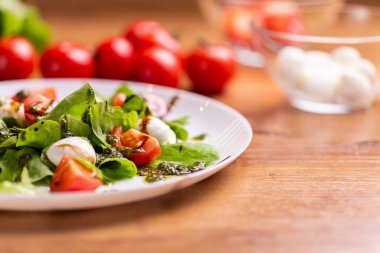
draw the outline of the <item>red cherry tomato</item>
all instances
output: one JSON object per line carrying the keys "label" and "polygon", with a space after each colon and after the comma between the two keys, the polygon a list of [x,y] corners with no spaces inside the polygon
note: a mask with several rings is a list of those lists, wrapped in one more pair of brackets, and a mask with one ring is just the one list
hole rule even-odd
{"label": "red cherry tomato", "polygon": [[116,94],[113,100],[113,104],[114,106],[118,106],[122,107],[126,98],[126,95],[123,93],[120,93]]}
{"label": "red cherry tomato", "polygon": [[102,182],[97,177],[92,170],[89,169],[77,160],[65,154],[62,158],[55,171],[51,181],[50,188],[52,192],[75,191],[91,191],[96,189],[102,185]]}
{"label": "red cherry tomato", "polygon": [[17,37],[11,37],[0,40],[0,80],[20,79],[29,77],[32,73],[34,69],[35,65],[35,51],[33,47],[30,42],[23,38]]}
{"label": "red cherry tomato", "polygon": [[34,95],[39,94],[52,100],[56,100],[56,91],[54,87],[50,86],[47,86],[39,88],[22,90],[16,93],[12,98],[13,100],[22,103],[20,102],[24,102],[25,99],[32,95]]}
{"label": "red cherry tomato", "polygon": [[116,126],[111,133],[115,137],[115,141],[111,144],[117,148],[125,147],[131,149],[131,150],[124,151],[124,155],[138,166],[143,166],[148,164],[161,155],[161,147],[156,139],[146,134],[134,129],[131,129],[124,133],[122,133],[122,129],[120,126]]}
{"label": "red cherry tomato", "polygon": [[35,122],[37,118],[45,115],[48,113],[53,101],[53,100],[39,94],[35,94],[28,97],[24,102],[24,111],[25,117],[28,122],[33,123]]}
{"label": "red cherry tomato", "polygon": [[165,49],[169,51],[182,61],[185,55],[183,49],[176,39],[172,36],[157,22],[150,20],[138,20],[130,25],[127,30],[125,36],[132,44],[138,51],[143,51],[149,48],[153,47],[157,47]]}
{"label": "red cherry tomato", "polygon": [[231,78],[235,71],[236,67],[236,63],[234,55],[231,49],[227,47],[219,45],[212,45],[208,46],[198,46],[187,59],[186,69],[187,73],[193,84],[194,91],[199,93],[208,95],[215,94],[222,92],[228,80]]}
{"label": "red cherry tomato", "polygon": [[68,77],[89,78],[93,76],[95,64],[91,53],[88,49],[68,42],[61,42],[45,50],[41,57],[40,62],[40,68],[41,72],[44,77]]}
{"label": "red cherry tomato", "polygon": [[227,6],[224,11],[223,16],[222,22],[222,26],[228,38],[238,43],[249,47],[253,38],[252,29],[252,22],[255,22],[256,25],[260,25],[261,18],[261,14],[258,9],[255,5],[243,6],[237,6],[233,5],[231,6]]}
{"label": "red cherry tomato", "polygon": [[136,57],[131,44],[129,41],[123,38],[111,38],[101,43],[97,49],[95,54],[96,64],[96,76],[101,78],[118,79],[123,80],[127,80],[132,78],[134,73],[134,69],[136,61]]}
{"label": "red cherry tomato", "polygon": [[264,19],[263,26],[265,28],[272,31],[279,32],[295,34],[304,34],[305,32],[305,28],[304,24],[301,19],[297,16],[293,15],[274,15],[272,16],[268,16]]}
{"label": "red cherry tomato", "polygon": [[138,81],[157,84],[165,86],[174,87],[178,86],[182,69],[181,63],[179,61],[173,54],[166,50],[156,47],[148,49],[141,54],[139,61],[139,65],[136,73]]}

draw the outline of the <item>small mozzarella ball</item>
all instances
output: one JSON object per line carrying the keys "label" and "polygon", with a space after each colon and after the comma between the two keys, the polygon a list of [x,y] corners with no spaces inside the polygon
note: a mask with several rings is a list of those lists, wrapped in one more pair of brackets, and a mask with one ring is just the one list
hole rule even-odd
{"label": "small mozzarella ball", "polygon": [[354,104],[362,102],[371,102],[374,95],[373,92],[372,85],[370,81],[367,76],[357,69],[352,67],[347,67],[343,69],[342,78],[341,82],[337,89],[336,93],[336,98],[337,102],[344,103]]}
{"label": "small mozzarella ball", "polygon": [[280,79],[290,84],[287,85],[294,85],[296,84],[300,74],[300,68],[304,65],[304,61],[305,55],[304,51],[300,49],[295,47],[294,47],[289,46],[285,47],[280,51],[276,62],[280,77]]}
{"label": "small mozzarella ball", "polygon": [[305,55],[305,63],[308,65],[318,65],[329,64],[332,62],[332,58],[331,57],[328,53],[321,51],[307,51]]}
{"label": "small mozzarella ball", "polygon": [[361,59],[357,61],[352,65],[354,67],[363,73],[369,78],[371,82],[376,82],[377,78],[377,71],[375,65],[370,61],[366,59]]}
{"label": "small mozzarella ball", "polygon": [[47,151],[46,154],[48,158],[53,164],[58,165],[61,159],[65,154],[70,156],[74,158],[79,157],[94,164],[95,164],[96,160],[96,154],[94,149],[88,140],[84,138],[80,137],[67,137],[69,138],[62,139],[50,146]]}
{"label": "small mozzarella ball", "polygon": [[158,117],[164,116],[167,112],[168,109],[167,104],[163,99],[155,95],[151,94],[143,94],[143,97],[150,110],[152,111],[153,115],[153,116]]}
{"label": "small mozzarella ball", "polygon": [[354,63],[356,61],[360,60],[361,58],[360,52],[355,49],[356,48],[345,46],[341,47],[339,47],[335,49],[331,52],[332,57],[334,60],[335,61],[345,65]]}
{"label": "small mozzarella ball", "polygon": [[141,120],[140,121],[137,128],[140,130],[157,139],[160,144],[171,144],[176,143],[176,135],[166,123],[156,117],[148,116]]}
{"label": "small mozzarella ball", "polygon": [[340,82],[342,75],[342,70],[339,64],[331,63],[323,65],[305,65],[303,72],[303,79],[304,91],[309,97],[318,101],[325,102],[330,102],[334,100],[335,91]]}

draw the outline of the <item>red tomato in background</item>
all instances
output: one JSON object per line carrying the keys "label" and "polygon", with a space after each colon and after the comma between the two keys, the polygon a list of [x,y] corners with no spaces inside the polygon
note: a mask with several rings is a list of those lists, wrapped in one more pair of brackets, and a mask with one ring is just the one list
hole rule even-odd
{"label": "red tomato in background", "polygon": [[141,52],[148,49],[153,47],[157,47],[165,49],[173,54],[181,61],[185,58],[185,54],[183,49],[176,39],[156,21],[148,20],[138,20],[133,23],[128,27],[126,32],[125,37],[131,42],[135,49]]}
{"label": "red tomato in background", "polygon": [[60,42],[45,50],[42,55],[40,61],[40,68],[41,72],[44,77],[66,77],[89,78],[93,76],[95,66],[92,54],[89,50],[84,47],[70,43],[71,42]]}
{"label": "red tomato in background", "polygon": [[12,98],[13,100],[21,103],[22,102],[29,97],[29,96],[38,94],[43,95],[43,96],[52,100],[56,100],[56,90],[54,87],[50,86],[43,86],[45,87],[30,89],[22,90],[16,93]]}
{"label": "red tomato in background", "polygon": [[228,80],[232,77],[235,72],[236,66],[236,60],[233,51],[228,47],[220,45],[212,45],[208,46],[197,46],[187,59],[186,70],[187,73],[192,82],[194,91],[206,95],[216,94],[222,92],[226,85]]}
{"label": "red tomato in background", "polygon": [[126,132],[122,134],[122,129],[120,126],[116,126],[111,133],[116,139],[116,141],[112,145],[117,148],[124,147],[130,148],[140,152],[132,153],[134,152],[125,151],[124,154],[125,156],[136,164],[136,166],[143,166],[148,164],[161,155],[161,148],[158,141],[154,138],[144,133],[134,129],[130,129]]}
{"label": "red tomato in background", "polygon": [[252,31],[252,22],[255,22],[256,25],[260,25],[261,17],[257,7],[253,5],[247,6],[237,6],[231,5],[233,6],[227,6],[224,11],[222,23],[222,26],[228,38],[243,45],[248,46],[250,45],[253,38]]}
{"label": "red tomato in background", "polygon": [[263,26],[264,28],[272,31],[279,32],[295,34],[304,34],[305,32],[305,28],[304,24],[301,19],[297,16],[289,15],[275,15],[273,16],[268,16],[264,19]]}
{"label": "red tomato in background", "polygon": [[95,54],[96,66],[96,76],[102,78],[117,79],[124,80],[128,80],[133,78],[136,61],[136,56],[133,48],[130,42],[126,39],[117,37],[106,40],[99,45]]}
{"label": "red tomato in background", "polygon": [[0,40],[0,80],[20,79],[29,77],[32,73],[35,67],[35,58],[36,56],[35,51],[31,43],[25,39],[20,37],[9,37]]}
{"label": "red tomato in background", "polygon": [[232,40],[242,45],[247,46],[252,45],[256,39],[252,27],[252,23],[259,27],[278,32],[300,34],[305,33],[305,28],[299,13],[298,7],[293,1],[280,0],[263,0],[247,5],[233,5],[225,7],[222,26],[227,36]]}
{"label": "red tomato in background", "polygon": [[88,168],[74,158],[72,158],[65,154],[62,158],[55,171],[51,181],[50,188],[52,192],[75,191],[90,191],[95,190],[102,185],[102,181],[99,179],[97,177],[92,170]]}
{"label": "red tomato in background", "polygon": [[38,117],[46,115],[49,111],[51,104],[52,106],[53,100],[50,99],[44,96],[39,94],[35,94],[30,96],[24,100],[24,112],[26,120],[31,123],[34,123]]}
{"label": "red tomato in background", "polygon": [[177,87],[179,83],[180,77],[182,71],[182,67],[181,63],[173,54],[166,50],[160,48],[154,47],[146,50],[142,53],[139,59],[138,66],[136,73],[138,81],[157,84],[165,86],[173,87]]}

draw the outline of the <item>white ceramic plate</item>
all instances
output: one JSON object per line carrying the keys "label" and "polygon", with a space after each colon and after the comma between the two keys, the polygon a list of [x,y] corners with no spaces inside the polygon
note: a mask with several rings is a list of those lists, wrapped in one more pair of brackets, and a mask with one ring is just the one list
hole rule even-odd
{"label": "white ceramic plate", "polygon": [[[0,194],[0,209],[7,210],[21,210],[25,211],[46,210],[60,210],[81,209],[101,207],[136,201],[154,197],[195,184],[217,172],[235,160],[250,144],[252,137],[252,129],[249,123],[240,113],[221,103],[212,99],[185,91],[169,88],[138,83],[128,82],[132,89],[138,93],[154,93],[169,101],[175,95],[180,97],[168,118],[176,118],[191,115],[190,123],[187,128],[191,137],[207,132],[207,137],[204,141],[215,146],[220,151],[220,161],[200,172],[173,178],[151,184],[145,183],[142,177],[137,176],[132,179],[119,182],[111,186],[105,186],[95,192],[55,193],[33,196],[25,196]],[[106,97],[110,96],[121,83],[120,81],[94,79],[90,80],[78,79],[33,79],[29,80],[21,80],[0,82],[0,95],[10,96],[20,89],[51,85],[57,87],[59,100],[77,89],[86,82],[90,83],[98,93]]]}

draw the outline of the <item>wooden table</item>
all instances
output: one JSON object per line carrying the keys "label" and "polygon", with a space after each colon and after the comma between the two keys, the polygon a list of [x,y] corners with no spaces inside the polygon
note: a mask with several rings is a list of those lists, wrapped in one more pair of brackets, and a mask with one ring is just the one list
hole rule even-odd
{"label": "wooden table", "polygon": [[[290,252],[294,253],[315,252],[380,252],[380,168],[378,156],[380,152],[380,107],[376,106],[370,110],[342,116],[325,116],[304,113],[291,108],[280,91],[262,70],[240,68],[227,92],[216,98],[244,113],[254,127],[254,140],[247,151],[239,159],[219,173],[194,186],[146,201],[93,210],[65,212],[38,213],[0,212],[0,253],[27,252],[63,252],[67,253],[84,252],[92,253],[103,252],[258,252]],[[55,29],[56,39],[66,38],[87,43],[93,43],[107,34],[117,33],[129,19],[144,15],[156,18],[172,28],[181,27],[184,32],[184,44],[189,45],[194,42],[195,34],[217,40],[216,32],[205,26],[199,14],[186,12],[179,15],[169,13],[143,12],[130,11],[126,14],[86,15],[67,18],[53,16],[47,17]]]}

